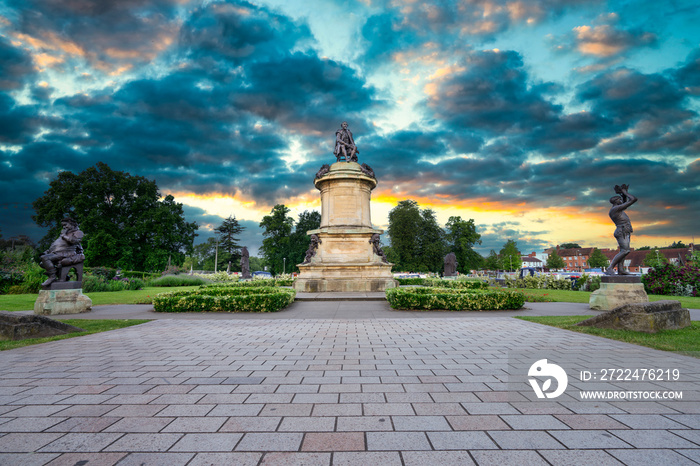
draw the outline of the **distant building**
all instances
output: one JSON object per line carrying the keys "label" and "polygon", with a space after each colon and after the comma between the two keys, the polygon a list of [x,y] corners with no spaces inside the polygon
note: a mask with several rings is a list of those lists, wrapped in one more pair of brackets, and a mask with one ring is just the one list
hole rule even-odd
{"label": "distant building", "polygon": [[[625,260],[625,266],[630,272],[639,273],[646,273],[650,268],[644,265],[644,260],[649,252],[654,252],[658,251],[658,255],[665,257],[672,264],[678,265],[682,262],[685,262],[686,258],[691,255],[694,249],[694,244],[690,243],[688,248],[657,249],[643,250],[636,250],[633,248]],[[615,250],[603,249],[603,253],[610,261],[620,250]]]}
{"label": "distant building", "polygon": [[[521,268],[526,268],[530,267],[537,268],[541,268],[545,266],[542,260],[538,258],[531,255],[526,256],[521,256],[522,262]],[[535,254],[534,252],[531,254]]]}

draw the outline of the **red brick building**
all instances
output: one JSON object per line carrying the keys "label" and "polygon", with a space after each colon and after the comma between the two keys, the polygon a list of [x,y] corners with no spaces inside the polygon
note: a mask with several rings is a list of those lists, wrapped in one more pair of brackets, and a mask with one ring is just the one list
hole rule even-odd
{"label": "red brick building", "polygon": [[[657,250],[659,255],[665,257],[671,264],[678,264],[685,261],[687,257],[691,255],[695,246],[691,243],[688,248],[659,249],[643,250],[632,250],[629,255],[625,258],[625,267],[631,272],[640,273],[648,271],[648,266],[644,266],[644,260],[650,252],[656,254]],[[607,249],[601,250],[606,257],[610,260],[620,251]]]}

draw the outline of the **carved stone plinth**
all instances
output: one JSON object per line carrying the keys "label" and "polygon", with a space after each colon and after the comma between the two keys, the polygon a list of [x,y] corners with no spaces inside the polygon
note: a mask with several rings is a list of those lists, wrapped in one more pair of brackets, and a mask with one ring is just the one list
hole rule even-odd
{"label": "carved stone plinth", "polygon": [[391,273],[392,264],[383,261],[379,255],[375,254],[371,240],[373,234],[382,234],[383,230],[374,229],[371,224],[370,203],[371,191],[377,184],[376,179],[363,172],[359,164],[354,162],[336,162],[330,169],[315,180],[315,186],[321,192],[322,214],[320,229],[307,231],[307,235],[317,234],[319,241],[318,248],[309,263],[299,264],[300,273],[295,283],[295,290],[302,292],[349,292],[382,291],[396,286]]}
{"label": "carved stone plinth", "polygon": [[689,310],[681,308],[681,302],[670,300],[663,301],[629,304],[618,307],[609,312],[590,318],[576,325],[583,326],[591,326],[601,328],[621,329],[655,333],[661,330],[672,330],[685,328],[691,325]]}
{"label": "carved stone plinth", "polygon": [[589,303],[591,310],[600,310],[609,311],[625,304],[641,303],[645,303],[649,301],[643,285],[639,277],[633,276],[622,276],[615,275],[602,277],[600,289],[593,292],[590,297]]}
{"label": "carved stone plinth", "polygon": [[31,315],[19,315],[5,311],[0,311],[0,340],[4,339],[9,340],[20,340],[30,338],[36,338],[49,337],[66,334],[72,332],[80,332],[84,330],[43,316]]}
{"label": "carved stone plinth", "polygon": [[54,289],[50,290],[41,290],[34,306],[34,313],[38,315],[54,315],[83,313],[91,310],[92,303],[91,299],[82,293],[82,289]]}

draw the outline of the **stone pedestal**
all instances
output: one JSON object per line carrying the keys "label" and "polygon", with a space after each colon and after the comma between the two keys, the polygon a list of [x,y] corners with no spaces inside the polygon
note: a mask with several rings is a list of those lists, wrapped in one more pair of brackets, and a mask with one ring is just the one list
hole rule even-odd
{"label": "stone pedestal", "polygon": [[681,308],[681,302],[670,300],[663,301],[629,304],[618,307],[609,312],[591,318],[577,324],[581,326],[592,326],[600,328],[606,328],[630,330],[654,333],[664,330],[673,330],[685,328],[691,325],[689,310]]}
{"label": "stone pedestal", "polygon": [[613,275],[611,276],[603,276],[601,280],[601,287],[590,295],[589,305],[592,310],[598,310],[609,311],[625,304],[644,303],[649,301],[640,278],[636,276]]}
{"label": "stone pedestal", "polygon": [[349,292],[380,291],[397,286],[391,274],[392,264],[383,262],[381,257],[375,254],[370,240],[373,234],[382,234],[383,230],[373,229],[371,222],[370,203],[371,191],[377,184],[376,179],[363,172],[357,162],[337,162],[331,166],[329,172],[314,181],[321,194],[322,212],[320,229],[308,231],[308,235],[315,234],[321,239],[316,253],[308,264],[299,264],[300,273],[295,283],[295,289],[300,292]]}
{"label": "stone pedestal", "polygon": [[41,290],[34,306],[34,313],[38,315],[54,315],[83,313],[91,310],[92,302],[89,297],[83,294],[81,289],[52,289],[48,290]]}

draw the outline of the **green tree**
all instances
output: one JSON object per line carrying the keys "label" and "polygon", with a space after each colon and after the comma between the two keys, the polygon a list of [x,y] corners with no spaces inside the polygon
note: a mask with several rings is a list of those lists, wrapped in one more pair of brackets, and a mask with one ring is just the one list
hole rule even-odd
{"label": "green tree", "polygon": [[270,272],[274,275],[282,273],[286,261],[290,261],[293,252],[291,242],[291,235],[294,224],[294,219],[288,216],[290,209],[283,204],[279,204],[274,206],[270,214],[264,217],[259,225],[263,230],[264,237],[260,251],[268,266]]}
{"label": "green tree", "polygon": [[239,223],[235,216],[229,216],[229,218],[224,220],[222,224],[214,230],[217,234],[219,239],[218,254],[218,270],[227,270],[228,264],[231,261],[231,271],[240,271],[241,246],[238,242],[241,234],[244,229]]}
{"label": "green tree", "polygon": [[574,242],[570,243],[565,243],[561,245],[560,246],[561,249],[577,249],[582,247],[577,243],[572,243]]}
{"label": "green tree", "polygon": [[669,263],[669,260],[662,254],[658,250],[654,250],[647,253],[643,261],[643,264],[649,267],[660,267],[664,265]]}
{"label": "green tree", "polygon": [[193,250],[191,255],[193,264],[193,268],[197,270],[212,271],[214,270],[214,265],[216,250],[216,238],[210,237],[204,242],[193,246]]}
{"label": "green tree", "polygon": [[688,246],[680,240],[673,243],[667,247],[668,249],[681,248],[687,248]]}
{"label": "green tree", "polygon": [[416,201],[410,200],[405,200],[399,202],[389,213],[389,225],[387,231],[391,244],[388,257],[389,261],[395,264],[393,269],[399,271],[417,271],[420,250],[417,232],[419,232],[422,218],[421,217],[420,209]]}
{"label": "green tree", "polygon": [[499,270],[501,262],[500,263],[500,258],[496,252],[492,249],[489,254],[484,261],[484,268],[488,270]]}
{"label": "green tree", "polygon": [[439,272],[443,269],[445,256],[447,247],[444,229],[439,226],[435,213],[432,209],[423,209],[420,213],[420,220],[419,229],[417,235],[419,255],[415,270],[421,272]]}
{"label": "green tree", "polygon": [[305,211],[300,213],[296,224],[295,231],[292,236],[291,247],[291,255],[288,261],[286,270],[289,272],[299,271],[297,265],[303,262],[306,251],[310,243],[310,238],[307,234],[307,231],[320,229],[321,215],[318,211]]}
{"label": "green tree", "polygon": [[186,254],[191,252],[198,224],[185,221],[182,205],[175,202],[173,196],[169,195],[162,199],[155,182],[139,176],[113,170],[106,164],[100,162],[78,174],[66,171],[59,173],[43,196],[34,201],[33,206],[36,213],[33,218],[40,227],[48,227],[49,231],[40,243],[40,250],[45,250],[58,235],[61,228],[61,219],[68,215],[76,219],[85,235],[83,242],[87,264],[91,266],[103,266],[146,271],[164,270],[170,257],[174,265],[182,264]]}
{"label": "green tree", "polygon": [[595,268],[600,268],[607,267],[609,261],[605,255],[598,249],[594,248],[590,256],[589,255],[588,263],[590,267]]}
{"label": "green tree", "polygon": [[482,256],[472,249],[475,244],[481,244],[481,235],[476,232],[476,228],[473,219],[466,221],[459,216],[451,216],[446,225],[446,234],[448,245],[448,249],[455,253],[458,264],[457,270],[461,273],[468,273],[472,270],[481,268],[484,264],[484,260]]}
{"label": "green tree", "polygon": [[559,256],[556,250],[552,250],[547,259],[546,264],[547,268],[551,270],[556,270],[561,269],[565,267],[565,263],[563,259]]}
{"label": "green tree", "polygon": [[264,259],[255,256],[251,256],[249,257],[249,261],[250,271],[253,272],[260,271],[264,271],[266,263]]}
{"label": "green tree", "polygon": [[499,252],[501,269],[512,271],[520,269],[522,264],[522,257],[517,247],[516,241],[509,239],[503,246],[503,247]]}

